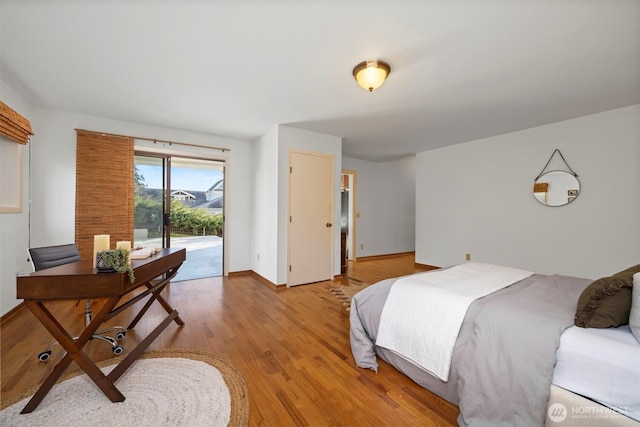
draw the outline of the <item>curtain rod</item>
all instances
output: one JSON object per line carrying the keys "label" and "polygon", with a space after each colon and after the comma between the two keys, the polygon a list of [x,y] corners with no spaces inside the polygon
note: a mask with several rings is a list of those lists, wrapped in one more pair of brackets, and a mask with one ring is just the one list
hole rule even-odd
{"label": "curtain rod", "polygon": [[154,143],[167,143],[170,145],[178,145],[209,149],[219,150],[222,152],[231,151],[229,148],[215,147],[197,144],[180,142],[170,140],[166,140],[154,138],[141,137],[128,135],[116,134],[106,132],[102,132],[94,131],[83,129],[76,129],[74,130],[84,132],[106,136],[106,135],[111,136],[129,138],[141,140],[150,141]]}

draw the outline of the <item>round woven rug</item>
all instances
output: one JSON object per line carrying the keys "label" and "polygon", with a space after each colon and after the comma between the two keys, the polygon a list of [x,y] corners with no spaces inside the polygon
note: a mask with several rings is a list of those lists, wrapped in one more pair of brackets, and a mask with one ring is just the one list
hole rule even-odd
{"label": "round woven rug", "polygon": [[[64,380],[55,385],[36,409],[30,414],[19,414],[36,388],[1,404],[0,425],[5,426],[82,425],[89,426],[247,426],[249,417],[249,400],[247,386],[241,374],[228,362],[221,358],[204,352],[181,350],[156,350],[142,355],[115,384],[126,398],[124,402],[112,403],[92,381],[79,369],[64,376]],[[113,358],[97,364],[105,374],[111,371],[121,358]]]}

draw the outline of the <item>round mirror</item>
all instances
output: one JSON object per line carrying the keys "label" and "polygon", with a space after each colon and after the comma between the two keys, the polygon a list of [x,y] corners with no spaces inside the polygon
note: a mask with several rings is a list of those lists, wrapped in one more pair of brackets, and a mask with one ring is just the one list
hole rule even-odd
{"label": "round mirror", "polygon": [[572,202],[579,195],[580,189],[580,184],[576,176],[566,171],[551,171],[543,174],[535,181],[533,188],[534,197],[541,203],[547,206],[562,206]]}

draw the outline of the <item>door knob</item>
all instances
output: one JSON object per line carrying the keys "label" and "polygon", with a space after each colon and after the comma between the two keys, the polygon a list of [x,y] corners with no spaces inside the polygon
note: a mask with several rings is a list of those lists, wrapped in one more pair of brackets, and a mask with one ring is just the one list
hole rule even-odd
{"label": "door knob", "polygon": [[326,225],[327,228],[332,227],[332,223],[327,222]]}

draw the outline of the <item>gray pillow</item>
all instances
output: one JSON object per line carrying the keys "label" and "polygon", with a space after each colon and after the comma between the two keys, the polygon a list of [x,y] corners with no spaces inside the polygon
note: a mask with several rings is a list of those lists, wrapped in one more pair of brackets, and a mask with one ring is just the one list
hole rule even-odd
{"label": "gray pillow", "polygon": [[632,303],[630,313],[629,322],[630,328],[632,332],[636,339],[640,342],[640,273],[636,273],[633,277],[632,299]]}

